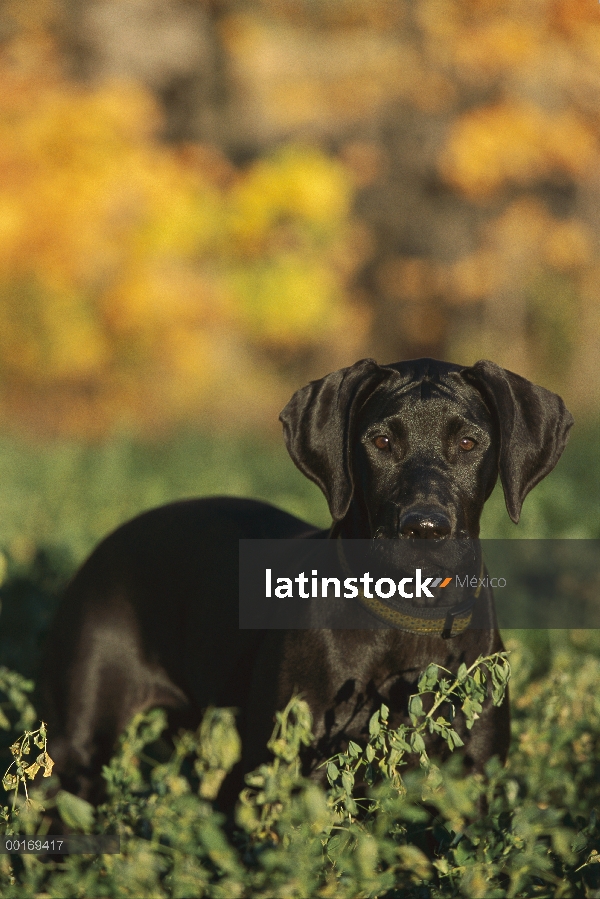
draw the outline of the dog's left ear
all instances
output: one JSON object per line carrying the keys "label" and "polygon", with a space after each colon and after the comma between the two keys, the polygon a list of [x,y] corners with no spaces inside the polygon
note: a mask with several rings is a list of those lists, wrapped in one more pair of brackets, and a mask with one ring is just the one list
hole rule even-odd
{"label": "dog's left ear", "polygon": [[483,360],[462,371],[462,376],[479,390],[496,419],[500,437],[499,471],[509,515],[513,522],[518,523],[524,498],[556,465],[566,445],[573,418],[559,396],[487,360]]}
{"label": "dog's left ear", "polygon": [[309,384],[295,393],[280,415],[288,452],[300,471],[319,486],[325,495],[333,519],[338,522],[346,515],[353,495],[352,461],[350,457],[353,427],[357,411],[380,383],[396,373],[379,366],[373,359],[364,359],[347,368],[339,370]]}

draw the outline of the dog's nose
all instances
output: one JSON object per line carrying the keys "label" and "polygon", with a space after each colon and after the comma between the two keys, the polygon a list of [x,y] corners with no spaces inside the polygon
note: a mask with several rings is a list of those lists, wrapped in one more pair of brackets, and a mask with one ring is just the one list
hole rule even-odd
{"label": "dog's nose", "polygon": [[424,539],[441,539],[449,536],[451,532],[451,525],[449,520],[443,513],[435,512],[412,511],[401,517],[399,523],[399,533],[401,537],[417,538]]}

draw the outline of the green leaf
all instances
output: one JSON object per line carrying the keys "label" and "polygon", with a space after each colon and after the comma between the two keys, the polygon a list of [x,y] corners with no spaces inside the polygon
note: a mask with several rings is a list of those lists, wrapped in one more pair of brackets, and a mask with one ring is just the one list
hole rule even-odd
{"label": "green leaf", "polygon": [[425,744],[421,734],[416,731],[411,735],[410,741],[412,750],[419,753],[425,751]]}
{"label": "green leaf", "polygon": [[406,731],[403,727],[395,733],[390,736],[390,745],[397,749],[405,752],[410,751],[410,747],[404,738]]}
{"label": "green leaf", "polygon": [[402,755],[401,751],[398,749],[392,749],[388,756],[388,764],[391,766],[395,766],[400,759]]}
{"label": "green leaf", "polygon": [[439,682],[438,688],[443,695],[445,695],[449,692],[451,685],[447,678],[442,678]]}
{"label": "green leaf", "polygon": [[350,772],[344,771],[342,774],[342,784],[345,791],[350,794],[352,792],[354,785],[354,777]]}
{"label": "green leaf", "polygon": [[425,674],[427,681],[427,685],[430,689],[434,687],[437,682],[439,674],[439,669],[437,665],[431,662],[427,668]]}
{"label": "green leaf", "polygon": [[355,851],[356,859],[360,874],[365,880],[370,880],[375,874],[375,870],[378,859],[378,852],[377,843],[374,837],[365,833],[361,833],[358,838],[356,849]]}
{"label": "green leaf", "polygon": [[327,776],[329,780],[332,785],[338,778],[340,773],[337,766],[334,762],[330,761],[327,765]]}
{"label": "green leaf", "polygon": [[454,850],[454,856],[456,863],[460,866],[464,866],[469,862],[473,863],[473,851],[469,846],[467,842],[462,840]]}
{"label": "green leaf", "polygon": [[245,776],[245,783],[250,787],[259,788],[263,788],[265,780],[264,775],[256,772],[251,772]]}
{"label": "green leaf", "polygon": [[56,797],[56,804],[62,821],[69,827],[76,831],[86,833],[90,831],[94,823],[95,811],[94,807],[89,803],[83,799],[61,789]]}
{"label": "green leaf", "polygon": [[377,736],[380,732],[381,728],[379,718],[379,713],[377,710],[371,717],[369,724],[369,731],[372,736]]}
{"label": "green leaf", "polygon": [[441,786],[443,782],[443,778],[440,770],[435,764],[431,764],[428,770],[426,781],[427,784],[430,789],[435,790]]}
{"label": "green leaf", "polygon": [[[451,730],[448,733],[448,743],[450,746],[450,748],[454,748],[463,747],[464,743],[461,738],[455,731]],[[451,742],[455,745],[451,746]]]}
{"label": "green leaf", "polygon": [[409,714],[414,725],[417,718],[423,715],[423,706],[421,696],[417,694],[411,696],[409,702]]}

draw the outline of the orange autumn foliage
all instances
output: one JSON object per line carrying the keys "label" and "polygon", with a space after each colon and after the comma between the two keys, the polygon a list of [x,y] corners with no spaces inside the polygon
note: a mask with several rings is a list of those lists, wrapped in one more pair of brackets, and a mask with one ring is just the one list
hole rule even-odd
{"label": "orange autumn foliage", "polygon": [[441,167],[445,177],[467,195],[475,199],[493,194],[509,184],[524,185],[560,174],[575,177],[583,175],[588,171],[597,157],[598,147],[593,128],[573,111],[545,112],[531,103],[505,102],[489,106],[477,107],[461,116],[453,124]]}
{"label": "orange autumn foliage", "polygon": [[260,419],[267,402],[279,402],[279,384],[265,357],[300,352],[326,342],[337,328],[353,341],[364,326],[359,315],[343,315],[345,282],[355,266],[350,216],[351,182],[341,166],[318,151],[292,146],[238,172],[215,150],[202,146],[166,147],[155,138],[161,116],[148,92],[132,84],[114,83],[88,89],[63,78],[51,44],[41,44],[35,65],[21,66],[17,46],[0,58],[0,366],[5,414],[57,431],[101,435],[117,425],[158,428],[212,409],[214,392],[225,380],[248,396],[247,417]]}

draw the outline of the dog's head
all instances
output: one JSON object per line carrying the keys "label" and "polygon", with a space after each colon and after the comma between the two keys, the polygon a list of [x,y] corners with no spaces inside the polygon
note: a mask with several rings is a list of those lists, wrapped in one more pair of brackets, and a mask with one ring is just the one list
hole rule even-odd
{"label": "dog's head", "polygon": [[564,448],[573,419],[559,396],[485,360],[467,368],[425,358],[383,366],[368,358],[297,390],[281,414],[287,448],[297,467],[324,491],[334,522],[346,521],[354,537],[478,537],[481,512],[500,474],[509,516],[518,523],[523,501],[530,490],[554,468]]}

